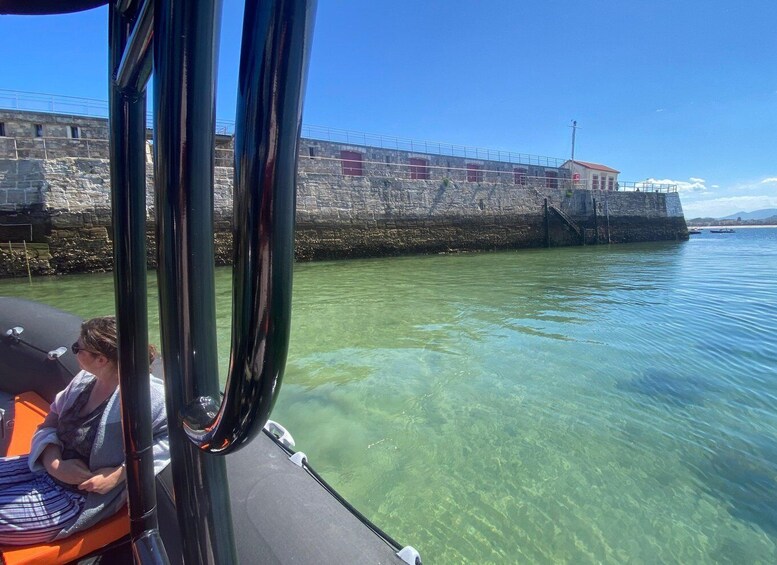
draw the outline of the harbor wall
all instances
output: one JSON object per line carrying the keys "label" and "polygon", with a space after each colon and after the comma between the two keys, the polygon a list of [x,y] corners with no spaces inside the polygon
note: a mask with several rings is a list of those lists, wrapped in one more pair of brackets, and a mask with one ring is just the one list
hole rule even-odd
{"label": "harbor wall", "polygon": [[[429,253],[476,249],[487,250],[566,245],[688,239],[687,230],[678,193],[593,191],[560,186],[548,188],[543,177],[528,178],[524,185],[514,185],[512,175],[495,175],[480,182],[467,182],[461,173],[428,180],[412,180],[381,175],[345,176],[300,165],[298,172],[297,255],[305,259],[374,256],[413,253]],[[549,213],[546,235],[545,200],[549,206],[558,209],[579,229],[579,234],[559,214]]]}
{"label": "harbor wall", "polygon": [[[687,228],[677,192],[633,192],[578,189],[569,181],[568,172],[551,162],[517,163],[432,154],[316,140],[300,140],[297,190],[296,259],[307,260],[569,245],[687,239]],[[0,139],[0,276],[20,276],[26,272],[28,259],[32,273],[47,274],[111,270],[110,183],[107,143],[97,137],[105,135],[104,120],[60,116],[60,121],[47,127],[49,132],[68,133],[73,123],[79,123],[78,138],[58,137],[31,139],[5,125],[6,137]],[[217,136],[214,184],[214,238],[217,264],[229,264],[232,252],[232,138]],[[150,141],[147,153],[147,203],[149,266],[155,267],[153,163]],[[358,171],[343,162],[343,152],[361,155]],[[42,121],[46,115],[25,118]],[[408,166],[410,161],[424,166]]]}

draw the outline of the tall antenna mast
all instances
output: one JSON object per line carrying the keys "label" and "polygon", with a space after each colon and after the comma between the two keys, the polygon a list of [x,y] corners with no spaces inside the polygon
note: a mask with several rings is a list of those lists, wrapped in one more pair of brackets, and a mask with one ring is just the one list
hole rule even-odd
{"label": "tall antenna mast", "polygon": [[571,160],[573,165],[574,165],[575,155],[575,140],[576,134],[577,124],[576,120],[572,120],[572,137],[571,156]]}

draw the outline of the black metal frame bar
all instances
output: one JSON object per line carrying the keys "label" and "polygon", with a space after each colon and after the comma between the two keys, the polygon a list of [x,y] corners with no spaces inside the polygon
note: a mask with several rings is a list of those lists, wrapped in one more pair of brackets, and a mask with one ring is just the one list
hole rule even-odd
{"label": "black metal frame bar", "polygon": [[[121,92],[138,92],[143,91],[145,97],[145,88],[152,71],[152,58],[151,43],[153,35],[153,15],[152,0],[145,0],[141,6],[129,37],[124,48],[124,53],[119,64],[112,68],[116,69],[115,85]],[[135,6],[116,6],[110,10],[126,15],[131,13],[130,9]]]}
{"label": "black metal frame bar", "polygon": [[154,8],[154,142],[161,339],[164,356],[172,465],[178,519],[183,536],[184,560],[188,563],[236,563],[225,459],[201,451],[189,441],[177,421],[188,399],[219,395],[218,368],[216,352],[213,234],[213,197],[215,122],[215,72],[221,4],[220,0],[156,0]]}
{"label": "black metal frame bar", "polygon": [[[110,157],[113,237],[114,245],[114,278],[118,340],[118,362],[120,379],[122,422],[126,459],[126,468],[132,547],[137,563],[167,564],[167,558],[158,530],[153,464],[150,394],[147,323],[147,297],[145,177],[146,105],[145,82],[130,90],[123,90],[112,81],[109,97]],[[133,27],[130,19],[112,6],[109,10],[109,66],[112,71],[117,67],[125,50]]]}
{"label": "black metal frame bar", "polygon": [[[246,4],[239,80],[235,143],[233,312],[230,368],[224,398],[216,419],[206,415],[213,410],[190,410],[184,423],[189,437],[203,449],[226,453],[238,448],[261,430],[268,418],[278,394],[285,365],[290,329],[297,154],[305,79],[316,3],[306,0],[247,0]],[[218,406],[215,397],[200,400],[210,407]]]}

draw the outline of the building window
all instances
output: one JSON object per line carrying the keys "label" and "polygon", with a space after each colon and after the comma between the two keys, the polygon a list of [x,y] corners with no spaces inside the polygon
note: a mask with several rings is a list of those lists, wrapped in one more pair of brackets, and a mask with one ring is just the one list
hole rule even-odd
{"label": "building window", "polygon": [[6,135],[4,122],[0,122],[0,137],[5,137]]}
{"label": "building window", "polygon": [[387,155],[385,158],[385,163],[388,164],[386,165],[391,164],[391,157]]}
{"label": "building window", "polygon": [[69,130],[70,136],[70,138],[75,139],[79,139],[80,137],[80,128],[77,126],[70,126]]}
{"label": "building window", "polygon": [[521,167],[519,168],[514,168],[514,184],[524,186],[527,182],[527,172],[528,172],[526,168]]}
{"label": "building window", "polygon": [[599,188],[599,176],[597,175],[593,175],[592,178],[592,189],[594,190],[598,190]]}
{"label": "building window", "polygon": [[309,157],[313,159],[316,157],[315,148],[313,147],[308,147],[308,149]]}
{"label": "building window", "polygon": [[416,158],[409,158],[410,168],[410,178],[416,180],[428,180],[430,177],[429,173],[428,162],[426,159]]}
{"label": "building window", "polygon": [[342,166],[342,174],[346,176],[363,176],[363,157],[361,153],[352,151],[341,150],[340,155]]}
{"label": "building window", "polygon": [[614,189],[614,177],[609,177],[608,180],[608,189],[609,191],[613,191]]}
{"label": "building window", "polygon": [[40,124],[36,124],[34,125],[35,137],[43,137],[43,126]]}
{"label": "building window", "polygon": [[467,164],[467,182],[483,182],[483,169],[482,165],[474,164]]}
{"label": "building window", "polygon": [[551,188],[553,189],[558,188],[558,173],[555,171],[545,171],[546,181],[546,188]]}

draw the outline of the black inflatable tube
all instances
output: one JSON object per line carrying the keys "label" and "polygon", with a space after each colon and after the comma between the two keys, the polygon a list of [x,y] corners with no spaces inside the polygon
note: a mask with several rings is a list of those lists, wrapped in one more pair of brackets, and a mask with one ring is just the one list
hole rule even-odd
{"label": "black inflatable tube", "polygon": [[[71,353],[70,345],[78,339],[82,319],[48,306],[16,298],[0,297],[0,375],[3,391],[9,394],[17,394],[28,391],[34,391],[49,403],[53,401],[56,393],[66,386],[80,369],[76,357]],[[63,347],[67,350],[57,359],[49,359],[47,353]],[[23,329],[18,338],[8,334],[15,326]]]}

